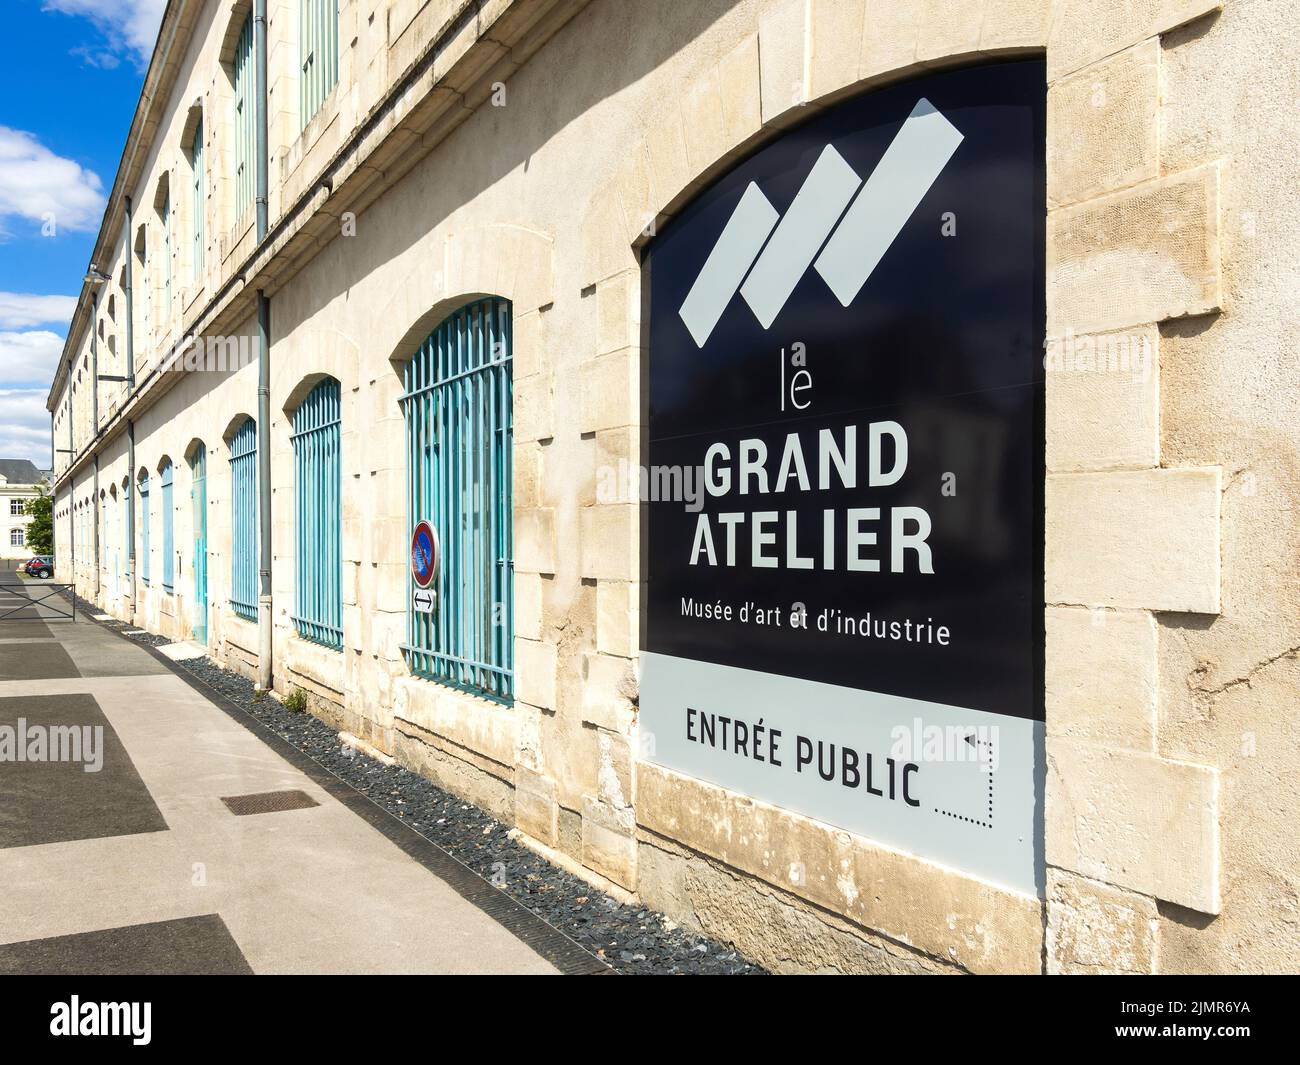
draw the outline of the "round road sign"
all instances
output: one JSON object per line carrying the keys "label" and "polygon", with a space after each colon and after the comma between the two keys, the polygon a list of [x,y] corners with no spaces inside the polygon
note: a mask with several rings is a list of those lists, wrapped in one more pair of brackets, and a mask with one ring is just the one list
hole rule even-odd
{"label": "round road sign", "polygon": [[428,521],[421,521],[416,525],[411,542],[411,572],[416,585],[422,588],[428,588],[433,582],[437,572],[439,548],[437,535]]}

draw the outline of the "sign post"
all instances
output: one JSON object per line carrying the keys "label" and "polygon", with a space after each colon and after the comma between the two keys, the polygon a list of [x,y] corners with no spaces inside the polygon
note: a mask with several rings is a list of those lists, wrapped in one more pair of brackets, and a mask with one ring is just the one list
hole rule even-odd
{"label": "sign post", "polygon": [[411,543],[411,572],[415,589],[413,593],[413,607],[418,613],[435,613],[437,596],[434,586],[437,579],[440,560],[440,544],[436,531],[428,521],[420,520],[414,530]]}

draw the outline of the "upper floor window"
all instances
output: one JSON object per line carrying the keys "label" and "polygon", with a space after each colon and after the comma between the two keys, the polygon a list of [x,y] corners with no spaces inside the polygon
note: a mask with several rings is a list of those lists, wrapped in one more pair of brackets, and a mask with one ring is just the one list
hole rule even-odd
{"label": "upper floor window", "polygon": [[300,0],[300,111],[302,127],[312,118],[336,83],[338,76],[338,0]]}
{"label": "upper floor window", "polygon": [[413,673],[507,704],[513,701],[512,426],[511,304],[491,297],[465,306],[438,326],[407,365],[402,403],[406,426],[409,526],[414,534],[418,523],[427,520],[438,543],[428,553],[438,559],[419,609],[412,586],[405,653]]}
{"label": "upper floor window", "polygon": [[170,320],[172,308],[172,229],[170,195],[169,191],[165,192],[160,211],[162,227],[163,313],[164,320]]}
{"label": "upper floor window", "polygon": [[296,568],[294,625],[298,633],[307,639],[338,650],[343,646],[341,579],[341,390],[339,381],[329,377],[319,383],[303,401],[293,416],[295,558]]}
{"label": "upper floor window", "polygon": [[256,98],[256,77],[254,67],[252,18],[251,13],[245,20],[238,36],[233,59],[234,118],[234,214],[237,221],[253,203],[255,178],[254,174],[256,145],[255,122]]}
{"label": "upper floor window", "polygon": [[10,500],[10,512],[11,516],[22,516],[25,512],[25,501],[21,499],[15,498]]}
{"label": "upper floor window", "polygon": [[203,122],[200,117],[196,127],[190,151],[192,170],[192,277],[196,282],[201,279],[204,271],[205,215],[205,184],[203,130]]}

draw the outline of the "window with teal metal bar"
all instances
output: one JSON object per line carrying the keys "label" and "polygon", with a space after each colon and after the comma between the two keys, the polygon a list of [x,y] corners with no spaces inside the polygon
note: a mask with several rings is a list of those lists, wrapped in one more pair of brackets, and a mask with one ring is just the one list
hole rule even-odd
{"label": "window with teal metal bar", "polygon": [[[428,593],[418,589],[408,577],[408,637],[403,649],[412,673],[503,703],[513,702],[512,419],[511,307],[507,300],[489,298],[466,305],[441,323],[425,341],[405,368],[405,393],[401,401],[406,425],[408,524],[412,532],[419,521],[429,521],[436,535],[442,556]],[[415,592],[420,591],[422,606],[416,607]]]}
{"label": "window with teal metal bar", "polygon": [[253,419],[245,419],[230,442],[230,460],[232,480],[232,580],[231,607],[236,615],[250,621],[256,621],[258,600],[257,427]]}
{"label": "window with teal metal bar", "polygon": [[142,580],[145,586],[150,585],[150,487],[149,478],[146,473],[139,480],[139,485],[141,536],[141,556],[140,571]]}
{"label": "window with teal metal bar", "polygon": [[338,76],[338,0],[300,0],[300,105],[301,127],[305,126],[318,110],[336,83]]}
{"label": "window with teal metal bar", "polygon": [[339,381],[328,377],[313,388],[294,414],[292,438],[295,476],[295,630],[304,638],[334,649],[342,649],[341,538],[341,391]]}
{"label": "window with teal metal bar", "polygon": [[256,83],[254,68],[252,18],[251,13],[244,21],[235,46],[232,68],[234,119],[234,213],[237,221],[253,203],[254,190]]}
{"label": "window with teal metal bar", "polygon": [[174,535],[173,480],[173,466],[169,460],[160,469],[160,478],[163,539],[162,548],[163,556],[162,563],[162,585],[165,591],[170,594],[174,591],[175,564]]}

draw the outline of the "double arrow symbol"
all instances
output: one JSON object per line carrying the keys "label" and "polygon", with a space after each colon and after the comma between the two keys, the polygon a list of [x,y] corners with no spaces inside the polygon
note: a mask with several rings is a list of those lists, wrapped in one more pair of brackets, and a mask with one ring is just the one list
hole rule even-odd
{"label": "double arrow symbol", "polygon": [[738,289],[764,329],[768,329],[811,264],[845,308],[853,301],[964,137],[927,99],[921,97],[865,183],[833,146],[827,144],[782,219],[755,182],[748,185],[679,311],[697,346],[702,348]]}

